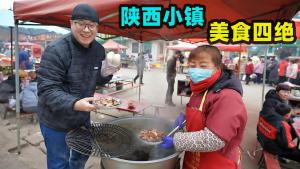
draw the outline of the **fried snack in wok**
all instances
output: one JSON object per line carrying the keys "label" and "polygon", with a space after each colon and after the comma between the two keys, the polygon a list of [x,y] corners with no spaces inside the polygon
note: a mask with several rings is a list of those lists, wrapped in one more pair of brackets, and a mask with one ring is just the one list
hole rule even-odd
{"label": "fried snack in wok", "polygon": [[139,134],[140,139],[150,142],[156,142],[161,141],[164,135],[164,133],[160,131],[159,131],[156,129],[150,129],[146,130],[142,130]]}
{"label": "fried snack in wok", "polygon": [[106,97],[104,98],[100,98],[99,100],[95,100],[94,103],[96,106],[103,107],[103,106],[106,107],[114,107],[118,105],[120,105],[120,100],[115,98],[110,97]]}

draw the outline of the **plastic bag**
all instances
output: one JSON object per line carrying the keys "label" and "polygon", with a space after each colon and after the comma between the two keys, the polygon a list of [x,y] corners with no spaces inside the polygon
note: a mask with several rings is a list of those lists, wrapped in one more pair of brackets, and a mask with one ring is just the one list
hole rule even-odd
{"label": "plastic bag", "polygon": [[12,109],[16,107],[16,100],[14,98],[10,98],[9,101],[8,107]]}
{"label": "plastic bag", "polygon": [[119,70],[120,70],[120,65],[118,66],[108,63],[105,59],[103,62],[102,60],[101,75],[104,77],[111,75],[112,75]]}
{"label": "plastic bag", "polygon": [[242,77],[242,81],[245,81],[246,80],[246,76],[245,73]]}

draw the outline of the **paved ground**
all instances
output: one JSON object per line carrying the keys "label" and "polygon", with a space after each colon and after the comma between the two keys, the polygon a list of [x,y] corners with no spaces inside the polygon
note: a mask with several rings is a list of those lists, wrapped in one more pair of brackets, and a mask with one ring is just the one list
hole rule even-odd
{"label": "paved ground", "polygon": [[[27,169],[46,169],[46,160],[44,144],[39,131],[39,126],[36,124],[31,124],[29,119],[23,119],[21,133],[23,146],[20,155],[16,155],[15,151],[16,141],[16,135],[15,120],[13,115],[9,115],[8,120],[0,120],[0,169],[16,169],[20,168]],[[248,120],[244,137],[241,147],[243,148],[242,165],[242,169],[255,169],[256,167],[257,159],[252,159],[247,156],[247,150],[251,150],[255,149],[256,137],[256,126],[258,115],[261,106],[262,86],[252,84],[250,85],[244,85],[244,96],[243,98],[247,108],[248,114]],[[151,104],[162,105],[164,106],[165,93],[167,88],[167,84],[165,74],[162,70],[156,69],[149,72],[148,71],[144,73],[144,82],[145,84],[142,88],[141,102],[146,102]],[[180,104],[180,97],[173,96],[176,107],[172,107],[166,106],[160,110],[159,117],[168,119],[173,121],[180,111],[184,111],[184,104],[188,102],[188,98],[183,98],[183,104]],[[116,95],[116,96],[125,99],[138,100],[138,91],[135,89],[122,93]],[[100,159],[96,158],[90,158],[85,168],[94,169],[98,169],[99,165]],[[114,119],[111,117],[92,113],[92,121],[99,121],[104,122]],[[136,71],[131,69],[121,69],[120,74],[131,77],[135,76]],[[119,116],[131,116],[130,113],[116,111],[112,112],[107,112]],[[153,116],[154,110],[152,106],[145,111],[145,116]],[[184,75],[178,75],[176,79],[184,79]],[[176,89],[174,93],[176,94]]]}

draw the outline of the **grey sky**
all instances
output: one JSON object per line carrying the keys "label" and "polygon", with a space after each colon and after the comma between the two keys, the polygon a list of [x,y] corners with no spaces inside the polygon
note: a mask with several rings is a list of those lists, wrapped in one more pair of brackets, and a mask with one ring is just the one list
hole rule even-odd
{"label": "grey sky", "polygon": [[[64,34],[69,33],[69,31],[63,28],[58,27],[54,26],[22,26],[20,27],[33,28],[46,29],[50,31],[55,31],[55,32]],[[1,0],[1,4],[0,9],[12,9],[12,7],[13,1],[11,0]]]}

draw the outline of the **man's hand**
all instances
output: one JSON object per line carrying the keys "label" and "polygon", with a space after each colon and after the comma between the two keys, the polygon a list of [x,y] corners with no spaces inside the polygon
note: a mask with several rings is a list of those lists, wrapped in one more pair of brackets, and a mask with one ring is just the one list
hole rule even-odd
{"label": "man's hand", "polygon": [[96,108],[93,104],[89,103],[94,101],[94,97],[87,97],[89,98],[84,98],[75,102],[74,106],[74,110],[77,111],[84,111],[89,112],[97,109]]}
{"label": "man's hand", "polygon": [[121,69],[121,65],[115,66],[117,65],[113,65],[109,63],[103,62],[102,65],[101,71],[101,75],[105,77],[110,75],[114,75],[113,74]]}

